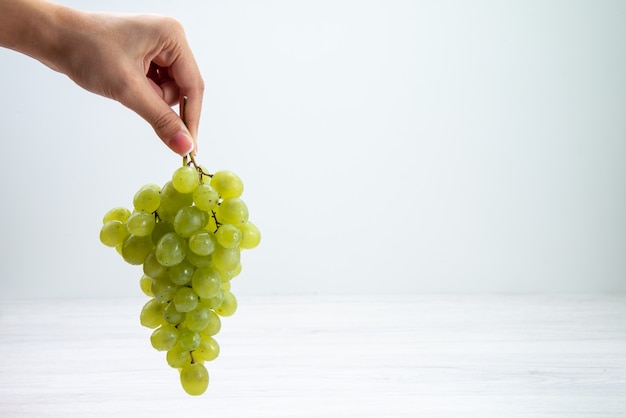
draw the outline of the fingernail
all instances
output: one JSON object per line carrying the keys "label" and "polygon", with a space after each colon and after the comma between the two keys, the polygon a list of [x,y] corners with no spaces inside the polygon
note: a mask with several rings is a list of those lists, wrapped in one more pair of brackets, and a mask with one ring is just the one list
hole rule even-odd
{"label": "fingernail", "polygon": [[172,137],[169,142],[169,147],[181,156],[185,156],[192,152],[194,148],[194,144],[187,134],[183,132],[179,132]]}

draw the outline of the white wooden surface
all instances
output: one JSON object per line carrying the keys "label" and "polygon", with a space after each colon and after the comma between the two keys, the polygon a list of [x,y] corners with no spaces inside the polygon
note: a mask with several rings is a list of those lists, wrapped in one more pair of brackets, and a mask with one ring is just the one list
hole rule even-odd
{"label": "white wooden surface", "polygon": [[137,319],[143,300],[54,301],[3,301],[0,305],[0,418],[87,417],[391,417],[626,417],[626,295],[541,295],[529,296],[475,295],[471,296],[437,296],[331,297],[315,296],[239,297],[240,308],[234,317],[224,319],[222,330],[217,336],[222,351],[219,358],[208,365],[211,378],[208,393],[195,399],[184,394],[179,386],[177,372],[166,365],[164,357],[149,346],[150,331],[140,326]]}

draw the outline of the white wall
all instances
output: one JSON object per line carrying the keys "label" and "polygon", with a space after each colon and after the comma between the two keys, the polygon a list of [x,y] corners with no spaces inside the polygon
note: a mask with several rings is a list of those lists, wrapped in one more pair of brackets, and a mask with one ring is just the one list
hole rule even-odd
{"label": "white wall", "polygon": [[[246,184],[245,198],[264,235],[262,246],[243,255],[244,271],[232,286],[240,293],[547,292],[626,291],[626,1],[323,1],[167,1],[73,0],[65,4],[92,10],[149,12],[173,15],[183,22],[207,83],[198,159],[212,170],[228,168],[240,173]],[[0,50],[0,118],[2,126],[0,244],[0,298],[137,296],[140,269],[124,264],[115,252],[97,241],[101,217],[112,205],[130,205],[135,189],[147,182],[164,183],[181,161],[158,140],[146,122],[117,103],[86,92],[34,60],[6,50]]]}

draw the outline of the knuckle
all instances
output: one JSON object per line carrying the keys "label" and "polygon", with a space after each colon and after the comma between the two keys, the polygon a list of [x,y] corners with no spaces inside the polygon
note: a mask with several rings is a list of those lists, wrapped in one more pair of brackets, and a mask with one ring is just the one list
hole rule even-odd
{"label": "knuckle", "polygon": [[176,121],[177,117],[175,116],[173,112],[166,112],[157,116],[152,125],[155,131],[162,137],[167,137],[172,135],[176,133],[177,127]]}

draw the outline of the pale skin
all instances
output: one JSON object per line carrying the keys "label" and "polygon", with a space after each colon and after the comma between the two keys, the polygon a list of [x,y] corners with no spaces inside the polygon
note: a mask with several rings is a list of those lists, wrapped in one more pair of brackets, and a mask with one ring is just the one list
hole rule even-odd
{"label": "pale skin", "polygon": [[[173,18],[153,15],[128,15],[82,11],[42,0],[0,0],[0,45],[35,58],[52,69],[66,75],[78,85],[91,92],[117,101],[135,112],[151,124],[159,138],[173,151],[184,156],[197,150],[197,138],[204,88],[204,83],[181,24]],[[186,125],[172,107],[181,103],[183,97],[187,97],[185,112]]]}

